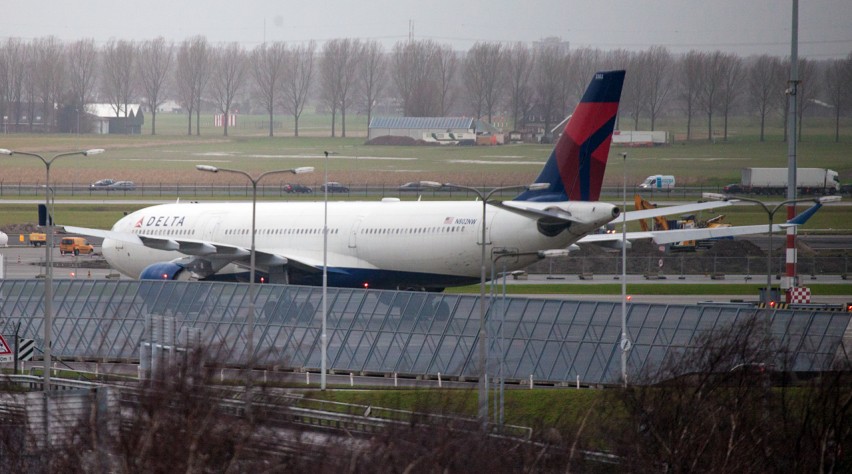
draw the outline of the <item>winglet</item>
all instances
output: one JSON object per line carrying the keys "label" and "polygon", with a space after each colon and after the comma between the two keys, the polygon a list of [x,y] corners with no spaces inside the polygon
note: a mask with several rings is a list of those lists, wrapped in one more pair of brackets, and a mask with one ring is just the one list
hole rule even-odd
{"label": "winglet", "polygon": [[823,206],[821,202],[816,202],[814,205],[807,209],[802,212],[786,222],[786,224],[797,225],[802,225],[812,216]]}

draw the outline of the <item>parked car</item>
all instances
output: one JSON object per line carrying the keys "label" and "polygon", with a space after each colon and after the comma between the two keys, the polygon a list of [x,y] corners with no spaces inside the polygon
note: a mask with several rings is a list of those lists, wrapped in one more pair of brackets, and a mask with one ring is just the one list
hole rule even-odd
{"label": "parked car", "polygon": [[131,191],[136,189],[134,181],[116,181],[108,186],[106,190],[113,191]]}
{"label": "parked car", "polygon": [[743,189],[741,185],[737,183],[734,183],[724,186],[723,190],[725,194],[741,193]]}
{"label": "parked car", "polygon": [[312,188],[299,184],[293,184],[287,183],[289,184],[285,184],[283,188],[286,193],[312,193]]}
{"label": "parked car", "polygon": [[399,186],[398,191],[437,191],[442,190],[442,188],[433,186],[425,185],[420,181],[415,182],[409,182]]}
{"label": "parked car", "polygon": [[328,193],[349,193],[350,189],[338,182],[329,182],[321,186],[321,191],[326,191],[326,188]]}
{"label": "parked car", "polygon": [[95,182],[90,185],[90,190],[105,190],[116,182],[114,179],[102,179]]}

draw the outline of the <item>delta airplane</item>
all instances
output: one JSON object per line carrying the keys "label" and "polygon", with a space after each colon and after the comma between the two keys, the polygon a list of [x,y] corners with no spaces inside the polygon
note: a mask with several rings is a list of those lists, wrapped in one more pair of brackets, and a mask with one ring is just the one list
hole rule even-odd
{"label": "delta airplane", "polygon": [[[328,286],[439,291],[446,287],[476,283],[481,275],[482,201],[404,201],[388,199],[374,202],[327,202],[327,279]],[[511,201],[486,203],[486,254],[496,249],[510,249],[519,256],[507,263],[507,271],[518,270],[541,258],[548,249],[565,249],[619,216],[621,210],[615,205],[598,201],[625,74],[624,70],[596,73],[535,183]],[[66,226],[68,232],[104,237],[102,252],[111,266],[129,277],[142,279],[199,280],[248,280],[251,251],[251,203],[174,203],[145,208],[121,218],[110,231]],[[275,283],[322,285],[324,202],[256,203],[256,278]],[[671,213],[695,210],[695,205],[669,207]]]}

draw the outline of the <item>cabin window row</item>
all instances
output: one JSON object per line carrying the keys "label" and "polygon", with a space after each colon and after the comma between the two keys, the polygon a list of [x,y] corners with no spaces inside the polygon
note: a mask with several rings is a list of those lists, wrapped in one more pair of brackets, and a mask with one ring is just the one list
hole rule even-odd
{"label": "cabin window row", "polygon": [[428,234],[447,233],[464,232],[465,228],[464,226],[435,226],[433,227],[394,228],[369,228],[360,230],[362,234],[373,235],[388,235],[411,234]]}
{"label": "cabin window row", "polygon": [[[256,229],[256,235],[321,235],[323,228],[263,228],[261,229]],[[225,229],[225,235],[250,235],[250,229],[244,228],[238,229]],[[339,230],[336,228],[329,228],[328,231],[329,235],[338,234]]]}
{"label": "cabin window row", "polygon": [[195,229],[187,228],[174,228],[154,229],[132,228],[132,233],[148,236],[191,236],[195,234]]}

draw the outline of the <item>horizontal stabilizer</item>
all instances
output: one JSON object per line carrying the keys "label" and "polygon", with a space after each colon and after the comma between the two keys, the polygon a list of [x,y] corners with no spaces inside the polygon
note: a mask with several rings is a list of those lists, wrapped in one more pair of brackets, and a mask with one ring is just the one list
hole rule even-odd
{"label": "horizontal stabilizer", "polygon": [[714,201],[682,205],[661,207],[650,209],[626,212],[626,221],[632,221],[660,216],[671,215],[677,215],[729,206],[740,201],[734,200],[728,201]]}
{"label": "horizontal stabilizer", "polygon": [[544,217],[569,222],[575,222],[579,224],[587,224],[587,221],[576,218],[569,213],[561,210],[555,207],[549,207],[545,209],[538,208],[525,205],[526,201],[505,201],[501,202],[493,202],[492,204],[510,211],[514,212],[534,218],[540,218]]}

